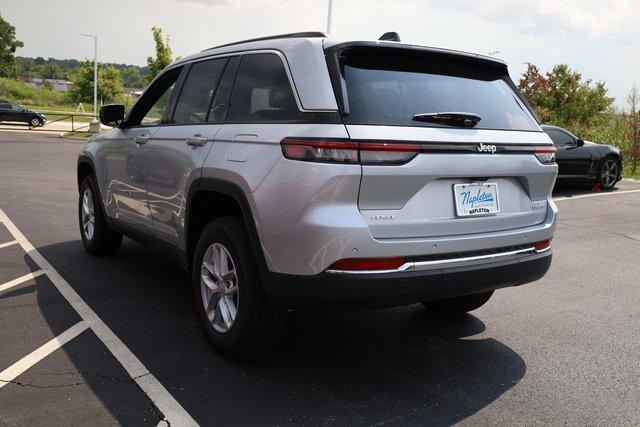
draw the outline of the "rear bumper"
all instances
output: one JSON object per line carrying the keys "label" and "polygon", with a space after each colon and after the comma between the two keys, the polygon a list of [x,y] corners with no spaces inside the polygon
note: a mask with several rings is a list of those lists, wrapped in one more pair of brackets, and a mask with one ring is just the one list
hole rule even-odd
{"label": "rear bumper", "polygon": [[277,305],[292,308],[314,307],[327,308],[387,307],[472,294],[532,282],[542,277],[549,269],[552,257],[552,250],[542,253],[475,265],[458,267],[388,273],[364,274],[332,273],[327,272],[311,276],[305,276],[269,273],[264,282],[265,291],[272,302]]}

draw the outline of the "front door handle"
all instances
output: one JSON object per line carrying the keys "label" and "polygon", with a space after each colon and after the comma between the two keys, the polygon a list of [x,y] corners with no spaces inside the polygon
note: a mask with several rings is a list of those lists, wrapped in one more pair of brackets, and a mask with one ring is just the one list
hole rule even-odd
{"label": "front door handle", "polygon": [[150,140],[150,136],[148,135],[139,135],[134,138],[135,143],[139,145],[147,144]]}
{"label": "front door handle", "polygon": [[198,134],[191,137],[185,139],[185,141],[188,145],[195,146],[204,146],[207,142],[208,141],[206,137],[202,137],[202,136]]}

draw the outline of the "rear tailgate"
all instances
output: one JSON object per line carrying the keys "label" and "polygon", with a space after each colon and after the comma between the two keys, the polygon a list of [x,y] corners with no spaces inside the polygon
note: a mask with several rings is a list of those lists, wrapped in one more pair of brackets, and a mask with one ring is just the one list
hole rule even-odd
{"label": "rear tailgate", "polygon": [[[364,165],[359,197],[359,207],[375,238],[415,238],[445,236],[505,230],[543,223],[547,213],[547,199],[555,181],[556,165],[543,166],[531,152],[535,147],[549,145],[545,133],[480,130],[454,130],[347,125],[351,138],[365,141],[374,139],[411,141],[421,143],[421,152],[407,164],[391,166]],[[461,183],[495,183],[497,187],[497,204],[500,212],[489,215],[462,217],[456,212],[454,186]],[[480,143],[496,147],[495,154],[488,151],[479,152]]]}
{"label": "rear tailgate", "polygon": [[[547,215],[547,200],[554,184],[557,168],[553,161],[543,164],[534,154],[535,149],[551,150],[553,146],[549,138],[540,128],[528,105],[510,79],[505,64],[485,58],[445,51],[435,51],[405,46],[349,46],[342,48],[333,46],[328,54],[336,95],[341,105],[343,120],[351,139],[357,141],[362,150],[368,145],[419,144],[418,153],[409,161],[372,164],[362,160],[362,177],[358,205],[375,238],[418,238],[479,233],[519,228],[542,223]],[[475,119],[461,121],[460,116]]]}

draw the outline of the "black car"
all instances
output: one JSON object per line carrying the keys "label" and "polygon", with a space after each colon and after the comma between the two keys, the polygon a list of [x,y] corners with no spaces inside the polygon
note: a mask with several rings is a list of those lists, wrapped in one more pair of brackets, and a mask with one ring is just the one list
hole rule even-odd
{"label": "black car", "polygon": [[0,122],[22,122],[26,123],[31,127],[35,127],[44,125],[46,121],[46,117],[44,114],[30,110],[18,104],[3,100],[0,100]]}
{"label": "black car", "polygon": [[575,136],[567,130],[556,126],[542,125],[543,130],[547,133],[554,143],[557,149],[556,158],[559,168],[557,183],[578,183],[599,184],[603,190],[611,190],[621,178],[622,172],[622,157],[619,149],[612,146],[587,142]]}

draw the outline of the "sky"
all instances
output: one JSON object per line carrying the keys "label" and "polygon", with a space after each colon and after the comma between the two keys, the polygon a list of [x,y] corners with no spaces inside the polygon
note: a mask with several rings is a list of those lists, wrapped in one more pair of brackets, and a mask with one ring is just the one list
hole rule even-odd
{"label": "sky", "polygon": [[[605,82],[618,106],[623,107],[625,96],[634,84],[640,86],[640,0],[333,0],[332,36],[342,39],[371,40],[388,31],[397,31],[404,41],[422,45],[456,49],[486,54],[491,53],[507,62],[513,79],[517,81],[529,61],[544,71],[549,71],[555,64],[566,63],[586,78]],[[328,0],[45,0],[0,0],[0,13],[16,27],[17,37],[26,45],[17,51],[19,56],[86,59],[94,57],[92,40],[77,33],[97,33],[99,37],[98,61],[144,65],[154,49],[150,28],[158,24],[168,36],[175,56],[185,56],[212,46],[254,37],[300,31],[326,31]]]}

